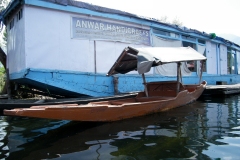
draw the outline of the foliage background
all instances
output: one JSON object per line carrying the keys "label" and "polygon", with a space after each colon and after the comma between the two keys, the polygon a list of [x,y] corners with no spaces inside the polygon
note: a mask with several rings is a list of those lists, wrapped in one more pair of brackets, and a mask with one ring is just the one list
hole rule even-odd
{"label": "foliage background", "polygon": [[[5,52],[6,53],[7,38],[7,34],[5,26],[2,26],[1,22],[0,25],[0,46]],[[5,76],[5,70],[2,64],[0,62],[0,93],[1,93],[3,88],[5,84],[6,77]],[[11,0],[0,0],[0,15],[2,11],[6,8],[10,1]]]}

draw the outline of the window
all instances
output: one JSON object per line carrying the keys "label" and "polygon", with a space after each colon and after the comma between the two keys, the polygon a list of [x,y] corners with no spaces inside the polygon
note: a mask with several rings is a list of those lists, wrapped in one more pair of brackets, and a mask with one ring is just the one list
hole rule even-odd
{"label": "window", "polygon": [[174,33],[170,33],[170,37],[177,38],[181,37],[179,35],[179,34]]}
{"label": "window", "polygon": [[17,21],[19,21],[22,17],[22,9],[20,9],[20,10],[17,14]]}
{"label": "window", "polygon": [[[187,64],[188,69],[192,72],[196,72],[197,68],[197,64],[196,61],[188,61]],[[196,44],[189,42],[182,41],[184,42],[182,42],[184,48],[185,47],[189,47],[187,46],[191,47],[196,50]]]}
{"label": "window", "polygon": [[153,33],[158,35],[161,36],[161,35],[164,36],[175,38],[179,38],[179,34],[177,34],[172,32],[164,31],[165,30],[152,29]]}
{"label": "window", "polygon": [[14,26],[14,18],[13,18],[9,25],[9,29],[11,30]]}
{"label": "window", "polygon": [[[201,64],[200,68],[203,64],[202,71],[202,72],[206,72],[206,61],[200,61],[200,66]],[[207,57],[206,56],[206,50],[205,48],[203,56]]]}
{"label": "window", "polygon": [[230,74],[236,74],[237,70],[236,72],[236,52],[230,48],[228,48],[227,51],[227,73]]}
{"label": "window", "polygon": [[207,43],[203,40],[199,39],[198,39],[198,43],[203,44]]}
{"label": "window", "polygon": [[196,38],[190,37],[192,36],[182,35],[182,39],[185,40],[196,42]]}
{"label": "window", "polygon": [[166,36],[170,36],[170,32],[160,30],[154,29],[153,28],[153,33]]}

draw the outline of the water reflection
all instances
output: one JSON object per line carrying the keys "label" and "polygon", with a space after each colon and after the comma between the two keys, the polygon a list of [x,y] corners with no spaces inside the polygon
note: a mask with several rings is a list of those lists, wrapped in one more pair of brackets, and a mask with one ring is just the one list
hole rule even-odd
{"label": "water reflection", "polygon": [[111,123],[88,123],[65,121],[53,121],[44,119],[22,118],[10,118],[4,117],[0,122],[1,127],[0,136],[1,158],[12,159],[102,159],[182,159],[211,159],[215,158],[230,159],[240,159],[239,151],[240,147],[240,119],[239,104],[240,96],[233,96],[226,98],[209,98],[200,100],[192,104],[188,105],[162,113]]}
{"label": "water reflection", "polygon": [[8,143],[6,139],[7,135],[6,128],[8,126],[8,122],[6,122],[0,119],[0,157],[1,159],[8,156],[9,154],[9,148],[7,144]]}
{"label": "water reflection", "polygon": [[207,122],[207,126],[209,127],[208,131],[208,135],[209,139],[206,143],[209,147],[207,149],[203,150],[203,154],[205,154],[211,157],[212,158],[233,159],[240,159],[240,153],[239,155],[240,145],[240,118],[239,120],[240,115],[239,108],[240,110],[239,101],[239,96],[233,96],[235,97],[225,99],[224,103],[217,103],[208,104],[208,112],[207,117],[209,117],[209,120]]}

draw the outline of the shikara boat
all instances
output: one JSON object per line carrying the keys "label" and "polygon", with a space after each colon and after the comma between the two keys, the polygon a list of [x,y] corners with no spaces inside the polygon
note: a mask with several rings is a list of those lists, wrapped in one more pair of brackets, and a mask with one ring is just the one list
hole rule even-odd
{"label": "shikara boat", "polygon": [[53,105],[74,104],[87,104],[91,102],[105,101],[110,100],[114,100],[126,98],[136,97],[137,93],[133,92],[131,93],[122,94],[111,96],[99,97],[95,97],[69,98],[50,99],[0,99],[0,116],[3,115],[3,110],[6,109],[23,108],[29,108],[33,106]]}
{"label": "shikara boat", "polygon": [[[182,62],[193,61],[205,61],[206,57],[189,47],[170,48],[168,47],[158,47],[138,48],[126,47],[108,73],[107,76],[120,73],[124,74],[133,70],[137,70],[139,74],[142,74],[144,87],[144,91],[138,93],[136,97],[132,98],[126,98],[117,100],[113,100],[96,102],[91,102],[85,105],[71,104],[48,105],[40,106],[33,106],[29,108],[21,108],[8,110],[4,110],[4,115],[20,116],[33,117],[64,120],[105,122],[103,121],[114,121],[141,116],[158,112],[164,111],[188,104],[198,99],[204,90],[207,84],[205,81],[201,82],[202,70],[199,75],[200,79],[199,84],[189,85],[183,85],[181,82],[181,71],[180,67]],[[176,63],[177,80],[175,81],[146,82],[144,73],[149,72],[152,67],[166,64],[169,63]]]}

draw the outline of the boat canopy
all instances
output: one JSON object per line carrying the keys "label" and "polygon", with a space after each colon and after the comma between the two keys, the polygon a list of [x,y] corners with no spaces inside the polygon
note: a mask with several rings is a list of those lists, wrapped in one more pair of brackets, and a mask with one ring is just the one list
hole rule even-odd
{"label": "boat canopy", "polygon": [[188,62],[186,61],[206,60],[206,57],[192,48],[190,47],[152,47],[138,48],[128,47],[123,50],[123,51],[115,63],[109,71],[107,75],[111,75],[120,73],[123,74],[135,70],[137,70],[139,74],[142,74],[150,71],[151,67],[152,67],[169,63]]}

